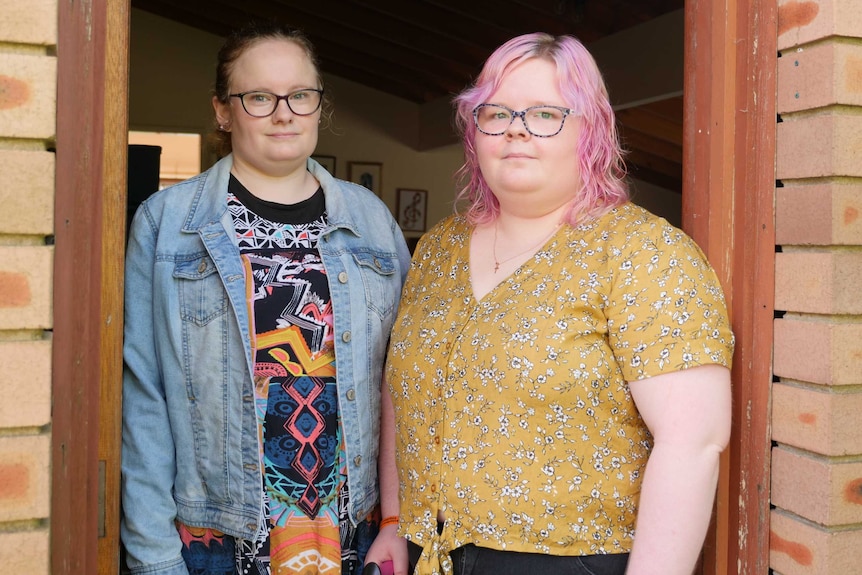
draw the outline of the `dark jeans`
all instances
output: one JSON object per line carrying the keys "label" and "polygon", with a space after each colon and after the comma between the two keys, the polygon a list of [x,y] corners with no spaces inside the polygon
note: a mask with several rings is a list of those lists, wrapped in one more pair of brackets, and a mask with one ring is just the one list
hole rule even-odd
{"label": "dark jeans", "polygon": [[[629,555],[625,554],[591,555],[583,556],[561,556],[503,551],[480,547],[471,544],[454,549],[450,554],[455,575],[624,575]],[[411,567],[416,564],[421,554],[421,547],[411,542],[407,542]]]}

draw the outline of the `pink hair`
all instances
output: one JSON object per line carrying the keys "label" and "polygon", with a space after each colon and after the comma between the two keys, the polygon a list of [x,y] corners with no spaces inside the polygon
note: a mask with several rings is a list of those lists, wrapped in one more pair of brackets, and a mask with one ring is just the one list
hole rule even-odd
{"label": "pink hair", "polygon": [[456,199],[467,203],[467,217],[473,223],[486,223],[495,219],[499,212],[499,203],[481,173],[475,148],[476,130],[472,115],[473,109],[497,90],[503,77],[513,66],[532,58],[545,58],[555,63],[558,73],[560,91],[567,105],[580,117],[581,127],[576,154],[581,176],[581,188],[566,219],[574,226],[589,217],[597,216],[628,201],[628,190],[625,181],[626,172],[614,115],[601,74],[592,56],[580,42],[571,36],[556,37],[543,33],[533,33],[515,37],[501,46],[489,57],[475,83],[455,98],[456,112],[456,124],[463,138],[465,162],[456,175],[462,188]]}

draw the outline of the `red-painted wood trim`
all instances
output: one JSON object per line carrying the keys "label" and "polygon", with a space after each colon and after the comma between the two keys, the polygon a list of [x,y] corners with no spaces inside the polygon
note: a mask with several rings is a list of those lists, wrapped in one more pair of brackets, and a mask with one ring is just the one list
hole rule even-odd
{"label": "red-painted wood trim", "polygon": [[115,312],[104,308],[106,286],[117,279],[114,275],[104,273],[103,238],[105,231],[105,157],[106,23],[110,0],[58,1],[58,76],[55,205],[55,250],[53,294],[53,374],[51,536],[51,574],[56,575],[75,575],[97,572],[97,547],[99,519],[99,453],[100,385],[104,377],[103,365],[108,361],[101,345],[107,314]]}
{"label": "red-painted wood trim", "polygon": [[102,575],[115,575],[120,572],[119,542],[120,496],[120,453],[121,449],[123,301],[127,174],[130,11],[130,0],[110,0],[106,5],[105,74],[103,116],[104,137],[102,203],[102,251],[100,335],[101,360],[98,461],[102,464],[104,501],[98,545],[98,573]]}
{"label": "red-painted wood trim", "polygon": [[726,292],[737,342],[732,375],[734,400],[731,443],[723,458],[714,525],[704,548],[703,575],[761,575],[768,572],[769,538],[769,505],[770,403],[774,277],[774,220],[773,215],[776,112],[777,0],[687,0],[685,7],[686,33],[685,43],[683,228],[701,245],[720,276]]}

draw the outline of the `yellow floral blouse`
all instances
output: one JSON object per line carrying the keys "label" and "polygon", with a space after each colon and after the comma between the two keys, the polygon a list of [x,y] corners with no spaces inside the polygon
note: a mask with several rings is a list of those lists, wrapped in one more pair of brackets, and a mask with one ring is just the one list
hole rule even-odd
{"label": "yellow floral blouse", "polygon": [[[734,344],[720,284],[700,249],[685,233],[631,202],[578,227],[562,226],[540,251],[478,302],[472,294],[468,253],[472,227],[461,216],[452,216],[428,232],[417,247],[390,342],[387,373],[396,415],[397,457],[400,479],[400,534],[424,548],[417,574],[452,573],[448,551],[469,543],[501,550],[564,555],[630,552],[643,470],[651,448],[651,437],[633,402],[626,382],[705,364],[730,365]],[[437,516],[440,509],[448,519],[438,535]]]}

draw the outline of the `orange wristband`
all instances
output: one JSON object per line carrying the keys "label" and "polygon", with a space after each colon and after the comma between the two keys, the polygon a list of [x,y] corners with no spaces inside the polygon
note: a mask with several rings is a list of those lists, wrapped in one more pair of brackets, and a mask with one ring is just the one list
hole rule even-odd
{"label": "orange wristband", "polygon": [[381,529],[388,525],[393,524],[399,524],[399,516],[390,516],[381,520],[379,527]]}

